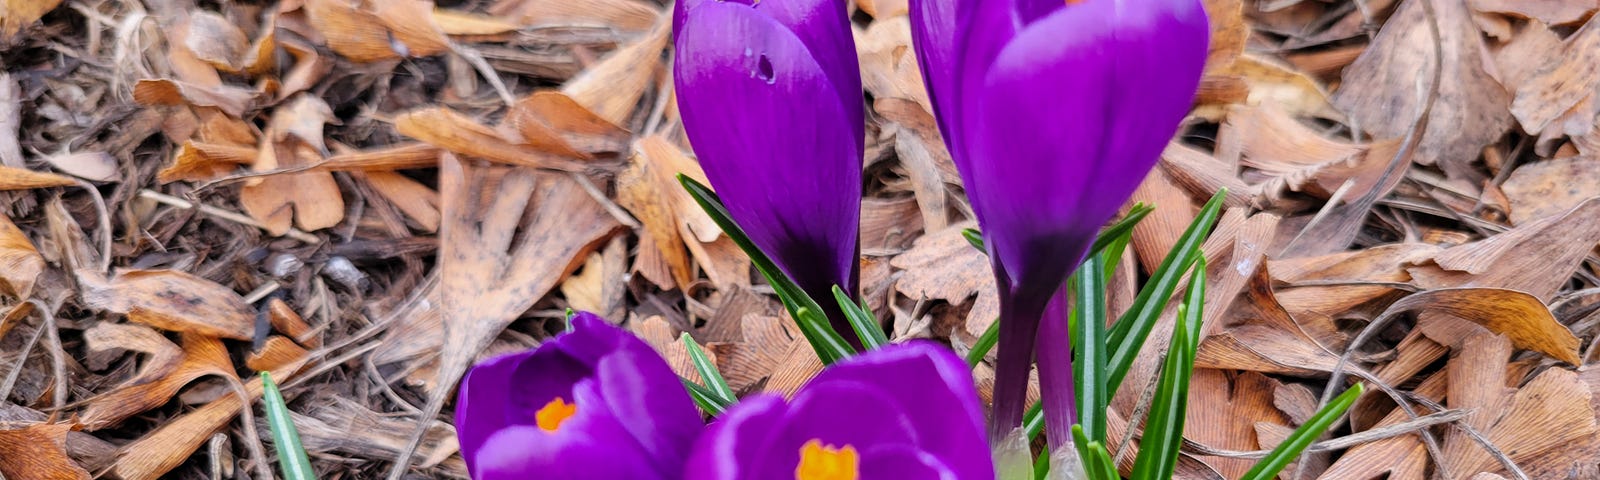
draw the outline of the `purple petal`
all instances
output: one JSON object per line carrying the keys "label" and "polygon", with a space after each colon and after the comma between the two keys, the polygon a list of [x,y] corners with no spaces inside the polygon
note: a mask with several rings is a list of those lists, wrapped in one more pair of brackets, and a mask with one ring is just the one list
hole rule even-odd
{"label": "purple petal", "polygon": [[913,43],[924,84],[928,93],[941,134],[959,170],[966,171],[965,155],[955,155],[960,149],[956,144],[960,139],[960,135],[952,135],[951,123],[957,118],[956,109],[959,92],[956,87],[957,27],[956,13],[961,7],[962,0],[911,0],[909,13]]}
{"label": "purple petal", "polygon": [[596,378],[604,400],[615,418],[623,420],[622,425],[651,457],[660,472],[681,472],[690,447],[704,428],[699,412],[676,375],[662,358],[646,344],[631,336],[629,343],[600,361]]}
{"label": "purple petal", "polygon": [[941,459],[961,478],[981,478],[993,474],[994,468],[984,436],[984,419],[973,378],[965,363],[946,348],[927,342],[916,341],[891,345],[844,360],[826,369],[801,390],[801,394],[837,382],[856,382],[874,384],[882,392],[890,396],[895,407],[908,417],[919,437],[918,447]]}
{"label": "purple petal", "polygon": [[575,390],[577,412],[552,432],[533,426],[522,425],[503,428],[487,439],[483,447],[469,457],[469,469],[475,480],[540,478],[545,479],[580,479],[603,478],[658,479],[678,478],[678,471],[662,472],[651,464],[652,452],[644,450],[627,431],[614,412],[608,411],[598,394],[593,380],[585,380]]}
{"label": "purple petal", "polygon": [[513,373],[522,362],[533,355],[536,351],[528,351],[497,357],[480,363],[469,370],[461,382],[456,405],[456,425],[459,442],[464,458],[471,459],[491,435],[505,427],[511,404],[508,399],[511,395]]}
{"label": "purple petal", "polygon": [[925,451],[901,445],[894,445],[875,448],[861,453],[859,478],[868,479],[876,479],[891,478],[905,480],[955,480],[973,478],[992,478],[995,473],[991,471],[984,475],[974,476],[962,476],[960,472],[952,470],[939,458]]}
{"label": "purple petal", "polygon": [[920,430],[938,426],[914,424],[887,389],[882,386],[848,380],[836,380],[828,382],[808,384],[797,393],[779,430],[770,441],[762,456],[756,463],[759,475],[753,478],[778,478],[792,475],[800,461],[800,451],[805,444],[813,440],[837,447],[851,446],[860,451],[883,445],[918,445]]}
{"label": "purple petal", "polygon": [[[827,292],[833,284],[856,291],[858,230],[861,188],[861,124],[859,85],[839,87],[832,79],[835,74],[817,60],[826,52],[814,54],[804,40],[772,16],[749,6],[730,2],[705,2],[690,7],[675,43],[677,51],[674,74],[684,127],[708,176],[736,220],[764,252],[809,293]],[[830,99],[848,97],[857,99],[847,107]],[[790,11],[765,6],[774,2],[760,3],[774,13]],[[852,59],[850,77],[858,77]],[[828,21],[808,20],[823,26]]]}
{"label": "purple petal", "polygon": [[769,394],[756,394],[742,399],[708,427],[696,444],[688,464],[685,478],[701,480],[735,480],[753,475],[745,467],[753,469],[788,408],[781,396]]}

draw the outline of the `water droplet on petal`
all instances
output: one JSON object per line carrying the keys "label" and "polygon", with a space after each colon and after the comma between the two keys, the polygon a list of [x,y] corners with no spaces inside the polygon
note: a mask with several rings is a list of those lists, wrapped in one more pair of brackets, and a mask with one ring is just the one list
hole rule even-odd
{"label": "water droplet on petal", "polygon": [[758,78],[769,84],[775,83],[775,73],[772,65],[769,59],[766,55],[761,55],[757,64],[757,70],[753,74]]}

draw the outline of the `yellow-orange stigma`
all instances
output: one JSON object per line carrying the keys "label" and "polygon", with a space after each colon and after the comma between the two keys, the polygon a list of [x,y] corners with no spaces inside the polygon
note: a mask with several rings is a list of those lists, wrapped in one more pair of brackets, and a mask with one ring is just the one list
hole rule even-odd
{"label": "yellow-orange stigma", "polygon": [[821,444],[820,439],[811,439],[800,448],[800,460],[795,472],[795,480],[859,480],[859,457],[854,447],[847,444],[841,447]]}
{"label": "yellow-orange stigma", "polygon": [[535,417],[537,426],[541,429],[550,432],[556,432],[562,423],[577,413],[577,407],[575,403],[569,405],[562,397],[556,397],[537,411]]}

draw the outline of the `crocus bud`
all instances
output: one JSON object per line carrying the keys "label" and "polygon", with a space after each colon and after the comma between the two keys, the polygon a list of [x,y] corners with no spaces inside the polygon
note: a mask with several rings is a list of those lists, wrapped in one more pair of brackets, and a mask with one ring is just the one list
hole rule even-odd
{"label": "crocus bud", "polygon": [[674,80],[684,129],[709,180],[736,221],[752,239],[790,278],[824,307],[837,332],[851,331],[832,298],[831,289],[836,284],[852,295],[857,294],[862,155],[864,138],[863,95],[851,29],[843,0],[724,1],[718,0],[679,0],[674,14],[675,40]]}
{"label": "crocus bud", "polygon": [[991,434],[1007,432],[1021,423],[1026,385],[1041,315],[1052,294],[1084,257],[1099,228],[1113,216],[1152,167],[1191,105],[1206,57],[1209,28],[1200,0],[912,0],[913,40],[937,116],[983,232],[999,288],[1001,317],[995,398],[995,424]]}
{"label": "crocus bud", "polygon": [[472,479],[680,479],[690,447],[704,427],[698,410],[667,363],[646,343],[590,313],[580,313],[572,319],[573,330],[544,343],[535,350],[501,356],[475,365],[462,382],[457,405],[456,420],[461,449]]}
{"label": "crocus bud", "polygon": [[710,426],[696,445],[685,477],[707,480],[782,479],[813,480],[906,479],[994,479],[995,472],[983,431],[983,418],[972,377],[965,364],[947,349],[924,341],[883,347],[833,364],[797,392],[789,403],[777,395],[763,394],[746,397]]}

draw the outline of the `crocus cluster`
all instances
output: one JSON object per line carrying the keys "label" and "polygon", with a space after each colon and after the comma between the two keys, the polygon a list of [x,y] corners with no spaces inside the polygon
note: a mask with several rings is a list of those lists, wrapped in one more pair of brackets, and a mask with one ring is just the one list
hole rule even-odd
{"label": "crocus cluster", "polygon": [[[1064,335],[1036,336],[1048,303],[1086,253],[1100,227],[1110,220],[1153,166],[1191,105],[1206,58],[1209,28],[1200,0],[911,0],[912,37],[937,118],[983,232],[1000,294],[1001,319],[992,434],[1002,434],[1021,424],[1028,373],[1035,348],[1067,350],[1071,344]],[[1046,417],[1071,418],[1071,367],[1047,369],[1066,379],[1043,379],[1047,407],[1058,404]]]}
{"label": "crocus cluster", "polygon": [[867,478],[930,479],[992,479],[994,470],[983,433],[983,417],[970,372],[948,349],[921,341],[889,346],[836,363],[799,390],[790,401],[771,394],[756,394],[735,405],[707,428],[665,360],[641,340],[589,313],[580,313],[572,319],[573,329],[531,351],[496,357],[473,368],[461,385],[456,415],[462,451],[473,479],[668,479],[731,480],[751,479],[848,480]]}

